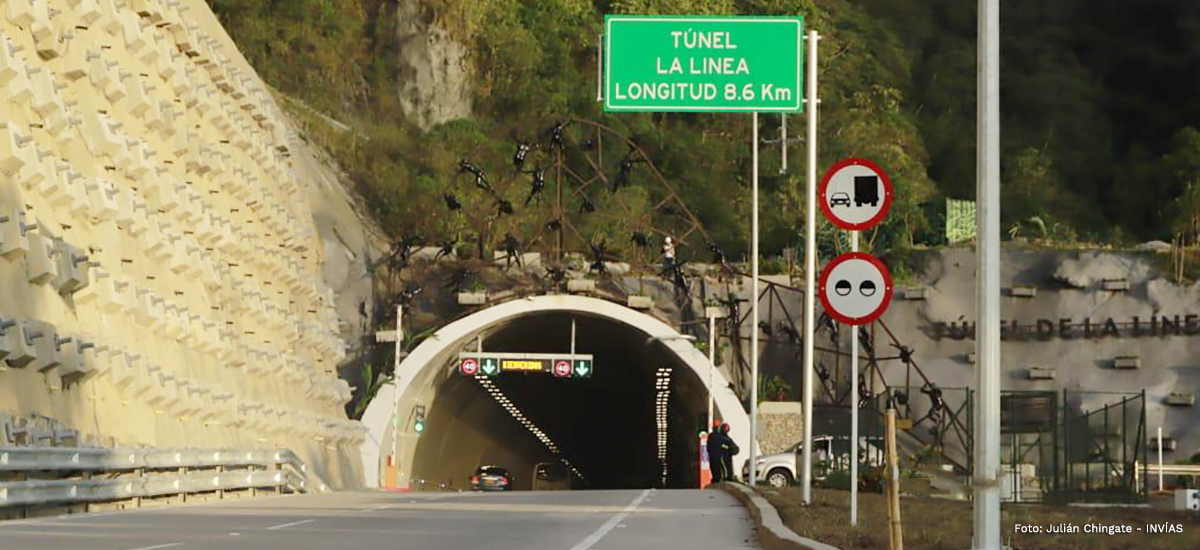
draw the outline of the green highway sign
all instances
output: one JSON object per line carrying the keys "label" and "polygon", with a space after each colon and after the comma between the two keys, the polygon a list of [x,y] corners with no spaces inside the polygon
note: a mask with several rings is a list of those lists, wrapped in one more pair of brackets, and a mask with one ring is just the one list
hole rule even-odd
{"label": "green highway sign", "polygon": [[495,376],[499,371],[499,363],[497,359],[492,357],[481,358],[480,365],[480,372],[486,376]]}
{"label": "green highway sign", "polygon": [[610,15],[605,17],[604,54],[604,106],[606,111],[665,111],[714,112],[727,111],[797,112],[802,110],[803,82],[803,17],[659,16]]}
{"label": "green highway sign", "polygon": [[592,362],[588,360],[574,360],[573,375],[577,378],[583,378],[590,377],[592,370]]}

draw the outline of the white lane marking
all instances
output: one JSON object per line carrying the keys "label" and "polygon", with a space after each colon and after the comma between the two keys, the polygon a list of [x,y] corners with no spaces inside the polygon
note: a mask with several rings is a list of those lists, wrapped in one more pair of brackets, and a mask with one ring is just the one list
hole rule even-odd
{"label": "white lane marking", "polygon": [[130,550],[155,550],[159,549],[180,546],[185,543],[179,542],[175,543],[171,543],[152,546],[143,547],[132,549]]}
{"label": "white lane marking", "polygon": [[278,530],[290,527],[313,522],[316,519],[308,519],[282,524],[266,528],[268,530]]}
{"label": "white lane marking", "polygon": [[651,490],[643,490],[641,494],[635,499],[619,513],[614,516],[589,536],[578,544],[572,547],[570,550],[590,550],[592,546],[606,535],[631,513],[635,511],[646,498],[651,494]]}

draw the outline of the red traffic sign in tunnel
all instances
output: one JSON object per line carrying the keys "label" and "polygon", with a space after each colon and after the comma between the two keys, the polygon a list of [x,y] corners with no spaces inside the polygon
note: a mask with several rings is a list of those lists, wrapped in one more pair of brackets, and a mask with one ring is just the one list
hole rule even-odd
{"label": "red traffic sign in tunnel", "polygon": [[553,366],[553,374],[557,377],[570,377],[572,374],[572,369],[571,362],[567,360],[557,360]]}
{"label": "red traffic sign in tunnel", "polygon": [[479,364],[477,360],[473,358],[466,358],[461,361],[460,366],[460,370],[463,375],[471,376],[479,372]]}
{"label": "red traffic sign in tunnel", "polygon": [[871,228],[880,223],[887,215],[893,201],[894,189],[890,179],[881,167],[871,161],[860,158],[847,158],[836,163],[826,172],[818,188],[818,201],[822,210],[831,223],[840,228],[853,231],[859,231]]}
{"label": "red traffic sign in tunnel", "polygon": [[825,310],[831,317],[844,324],[861,325],[873,322],[882,315],[890,303],[893,293],[893,281],[887,268],[880,260],[869,254],[858,252],[851,252],[839,256],[827,264],[821,274],[818,285],[818,295]]}

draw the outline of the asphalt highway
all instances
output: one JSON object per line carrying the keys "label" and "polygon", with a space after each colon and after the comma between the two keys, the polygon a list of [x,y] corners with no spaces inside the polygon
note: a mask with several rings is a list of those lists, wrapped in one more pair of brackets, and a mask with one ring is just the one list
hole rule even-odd
{"label": "asphalt highway", "polygon": [[499,550],[734,550],[759,548],[750,516],[736,500],[722,491],[679,490],[622,490],[488,493],[414,493],[362,492],[261,498],[162,508],[64,516],[0,522],[0,550],[358,550],[461,550],[476,549]]}

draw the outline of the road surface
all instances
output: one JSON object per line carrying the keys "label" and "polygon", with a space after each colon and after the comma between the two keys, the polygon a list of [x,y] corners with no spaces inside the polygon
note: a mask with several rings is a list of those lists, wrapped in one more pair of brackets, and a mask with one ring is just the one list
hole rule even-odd
{"label": "road surface", "polygon": [[0,522],[0,550],[335,550],[466,550],[470,549],[511,550],[734,550],[759,548],[751,519],[742,506],[724,491],[674,490],[625,490],[617,491],[582,491],[487,493],[403,493],[367,492],[261,498],[145,510],[134,510]]}

